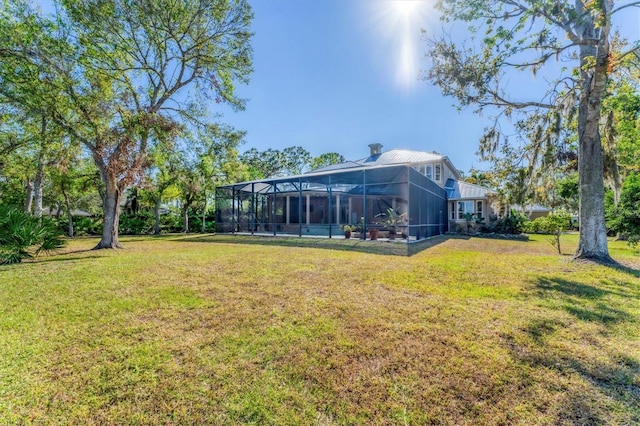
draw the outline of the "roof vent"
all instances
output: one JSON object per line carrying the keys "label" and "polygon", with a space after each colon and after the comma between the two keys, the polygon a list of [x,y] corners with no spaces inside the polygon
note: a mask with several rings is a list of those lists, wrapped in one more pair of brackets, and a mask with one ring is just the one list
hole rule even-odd
{"label": "roof vent", "polygon": [[373,143],[368,145],[370,149],[370,156],[373,156],[378,155],[382,153],[382,149],[383,145],[379,143]]}

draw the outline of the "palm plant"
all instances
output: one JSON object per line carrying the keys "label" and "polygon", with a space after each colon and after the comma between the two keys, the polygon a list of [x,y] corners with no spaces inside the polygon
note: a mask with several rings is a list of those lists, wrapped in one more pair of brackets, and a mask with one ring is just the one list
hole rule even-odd
{"label": "palm plant", "polygon": [[19,263],[26,259],[34,258],[42,252],[48,252],[62,247],[65,243],[60,232],[49,219],[35,217],[15,207],[3,205],[0,209],[0,264],[10,264]]}

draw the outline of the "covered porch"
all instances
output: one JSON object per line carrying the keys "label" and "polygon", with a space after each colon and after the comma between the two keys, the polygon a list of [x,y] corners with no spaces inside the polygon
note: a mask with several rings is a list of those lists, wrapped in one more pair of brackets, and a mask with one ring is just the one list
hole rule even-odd
{"label": "covered porch", "polygon": [[262,233],[294,235],[343,236],[343,225],[355,225],[364,236],[372,228],[378,229],[383,233],[393,230],[398,236],[404,235],[411,240],[417,240],[447,232],[446,203],[446,192],[434,182],[407,166],[370,167],[366,167],[239,183],[218,188],[216,192],[216,218],[219,232],[238,233]]}

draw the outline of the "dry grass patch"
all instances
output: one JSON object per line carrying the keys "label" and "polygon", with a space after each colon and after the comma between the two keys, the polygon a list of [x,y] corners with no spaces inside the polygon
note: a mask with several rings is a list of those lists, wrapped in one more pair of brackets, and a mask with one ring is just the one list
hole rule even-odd
{"label": "dry grass patch", "polygon": [[[630,424],[640,422],[640,391],[639,272],[573,262],[553,254],[554,248],[538,236],[531,243],[476,239],[448,239],[412,257],[274,244],[260,245],[242,238],[208,237],[206,241],[180,237],[125,239],[126,251],[78,252],[96,244],[91,240],[73,242],[66,254],[0,271],[0,423],[282,424]],[[611,251],[630,265],[637,263],[637,254],[614,242]],[[576,241],[569,235],[567,248]]]}

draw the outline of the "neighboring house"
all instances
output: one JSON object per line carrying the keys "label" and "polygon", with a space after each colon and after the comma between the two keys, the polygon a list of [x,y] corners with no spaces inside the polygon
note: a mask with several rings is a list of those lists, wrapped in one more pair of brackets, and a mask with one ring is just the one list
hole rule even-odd
{"label": "neighboring house", "polygon": [[521,205],[515,204],[511,206],[511,209],[526,215],[529,219],[534,220],[541,217],[545,217],[549,215],[553,210],[549,208],[539,204],[535,204],[524,206],[524,209]]}
{"label": "neighboring house", "polygon": [[[228,185],[216,189],[216,218],[219,231],[305,235],[341,235],[341,226],[359,224],[363,231],[372,228],[387,230],[392,228],[414,240],[441,234],[450,230],[455,231],[457,223],[465,223],[465,212],[484,217],[493,214],[489,200],[493,193],[490,189],[462,182],[460,173],[446,156],[437,153],[396,149],[384,152],[380,143],[369,145],[370,155],[362,159],[326,167],[296,176],[272,178]],[[395,212],[395,224],[389,221],[389,212]]]}
{"label": "neighboring house", "polygon": [[[61,207],[55,209],[51,207],[45,206],[43,209],[42,214],[46,216],[51,216],[51,217],[63,215],[64,211]],[[73,209],[70,214],[74,217],[89,217],[94,216],[90,213],[79,209]]]}

